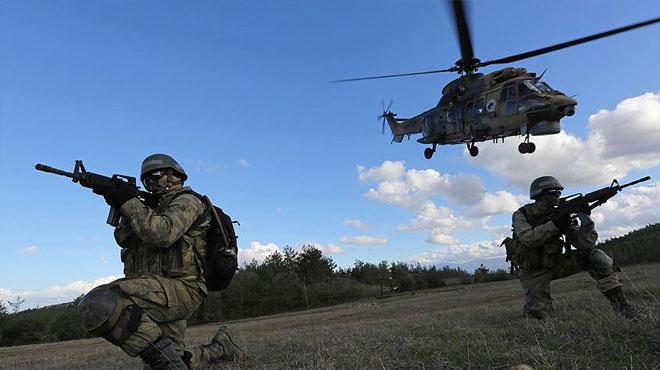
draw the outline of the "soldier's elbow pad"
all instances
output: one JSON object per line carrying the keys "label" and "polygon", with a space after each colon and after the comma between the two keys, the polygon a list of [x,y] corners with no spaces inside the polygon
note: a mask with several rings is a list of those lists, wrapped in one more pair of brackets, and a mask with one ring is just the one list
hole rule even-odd
{"label": "soldier's elbow pad", "polygon": [[613,267],[613,262],[612,258],[603,251],[599,249],[593,249],[590,254],[589,260],[592,267],[599,269],[605,269]]}

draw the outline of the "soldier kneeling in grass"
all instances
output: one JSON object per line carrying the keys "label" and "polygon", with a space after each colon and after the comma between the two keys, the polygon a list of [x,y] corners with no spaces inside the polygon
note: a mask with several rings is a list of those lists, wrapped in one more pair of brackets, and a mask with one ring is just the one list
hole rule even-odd
{"label": "soldier kneeling in grass", "polygon": [[[634,317],[635,311],[628,303],[622,291],[622,285],[617,275],[611,258],[603,251],[594,247],[598,236],[593,221],[590,217],[590,209],[588,205],[577,211],[577,220],[573,219],[570,214],[553,212],[558,205],[563,187],[553,176],[543,176],[533,181],[530,187],[530,196],[535,202],[524,206],[513,213],[512,220],[514,237],[505,241],[508,259],[520,269],[519,277],[525,292],[524,315],[543,320],[553,310],[549,284],[553,280],[572,275],[585,270],[596,280],[597,287],[609,301],[614,310],[628,318]],[[571,251],[571,246],[577,249]]]}
{"label": "soldier kneeling in grass", "polygon": [[146,158],[142,164],[141,179],[146,189],[154,195],[157,202],[149,206],[139,199],[135,188],[127,186],[95,192],[104,196],[107,203],[121,211],[122,221],[115,230],[115,239],[120,246],[125,278],[97,287],[84,296],[78,307],[79,318],[84,328],[118,346],[130,356],[139,356],[151,369],[189,369],[202,364],[244,358],[244,351],[235,344],[228,329],[222,326],[209,344],[184,349],[184,336],[187,320],[207,296],[208,290],[203,271],[207,233],[212,222],[208,206],[183,183],[187,178],[185,171],[174,159],[167,155],[157,154]]}

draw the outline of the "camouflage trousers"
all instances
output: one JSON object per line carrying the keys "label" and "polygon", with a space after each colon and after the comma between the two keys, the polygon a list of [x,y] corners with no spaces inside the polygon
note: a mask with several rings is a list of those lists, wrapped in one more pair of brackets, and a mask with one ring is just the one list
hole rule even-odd
{"label": "camouflage trousers", "polygon": [[570,253],[562,256],[556,265],[550,268],[537,269],[533,270],[520,270],[519,275],[522,286],[525,292],[525,302],[523,308],[524,313],[538,318],[553,310],[551,294],[550,293],[550,281],[570,276],[585,270],[596,282],[597,289],[602,292],[608,291],[622,285],[613,267],[602,269],[596,269],[589,266],[588,258],[585,258],[577,253]]}
{"label": "camouflage trousers", "polygon": [[177,352],[183,354],[186,324],[186,319],[190,317],[202,302],[205,297],[204,292],[178,279],[152,275],[133,278],[125,278],[114,281],[106,285],[113,290],[120,290],[122,294],[118,306],[136,305],[143,311],[136,329],[130,333],[126,333],[127,325],[122,325],[121,317],[111,331],[110,336],[116,338],[127,338],[121,343],[115,343],[130,356],[137,356],[159,337],[163,334],[171,339]]}

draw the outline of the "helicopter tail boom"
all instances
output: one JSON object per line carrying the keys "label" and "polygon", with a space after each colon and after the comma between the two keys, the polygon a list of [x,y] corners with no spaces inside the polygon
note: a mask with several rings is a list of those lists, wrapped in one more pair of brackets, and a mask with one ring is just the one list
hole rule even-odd
{"label": "helicopter tail boom", "polygon": [[389,112],[383,116],[387,121],[392,133],[393,137],[392,142],[401,143],[405,135],[409,135],[416,134],[421,132],[421,127],[419,121],[415,119],[410,120],[408,119],[396,119],[394,113]]}

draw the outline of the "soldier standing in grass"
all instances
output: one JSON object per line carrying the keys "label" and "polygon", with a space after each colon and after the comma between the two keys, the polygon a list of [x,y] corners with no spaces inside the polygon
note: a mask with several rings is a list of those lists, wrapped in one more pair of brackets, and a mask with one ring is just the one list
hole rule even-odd
{"label": "soldier standing in grass", "polygon": [[90,332],[101,336],[119,347],[130,356],[138,356],[152,369],[181,369],[194,368],[201,364],[243,358],[245,353],[234,343],[228,328],[221,326],[210,344],[184,349],[184,337],[187,321],[208,294],[202,269],[205,254],[206,232],[210,228],[211,217],[204,203],[182,184],[188,178],[182,167],[171,156],[160,154],[148,156],[142,163],[141,179],[147,190],[154,195],[155,204],[147,205],[137,198],[137,190],[129,187],[98,191],[110,205],[121,211],[122,221],[115,231],[115,239],[120,246],[125,278],[97,287],[84,296],[78,307],[79,318],[84,328]]}
{"label": "soldier standing in grass", "polygon": [[[587,271],[596,281],[597,287],[610,302],[614,310],[629,318],[634,317],[634,311],[627,301],[622,290],[622,285],[615,271],[612,259],[603,251],[594,247],[598,236],[588,207],[577,213],[577,221],[566,213],[554,213],[549,221],[543,222],[559,203],[561,192],[564,188],[557,179],[551,176],[544,176],[534,180],[530,187],[530,196],[535,202],[524,206],[513,213],[512,219],[514,238],[518,240],[519,246],[514,263],[520,268],[519,277],[525,292],[525,303],[523,309],[525,315],[543,320],[553,310],[549,284],[553,280],[572,275],[581,271]],[[570,250],[571,245],[577,250]]]}

